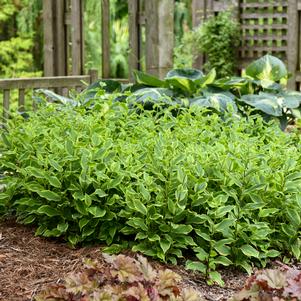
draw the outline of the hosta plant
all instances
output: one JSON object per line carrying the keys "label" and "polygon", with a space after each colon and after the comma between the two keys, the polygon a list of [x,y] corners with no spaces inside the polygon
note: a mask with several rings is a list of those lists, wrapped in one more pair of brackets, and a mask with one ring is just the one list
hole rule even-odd
{"label": "hosta plant", "polygon": [[61,284],[54,285],[49,287],[44,290],[36,297],[35,301],[45,301],[49,300],[54,301],[201,301],[202,299],[198,293],[191,288],[183,288],[181,285],[181,277],[173,271],[167,269],[158,271],[153,268],[144,257],[140,256],[136,259],[122,255],[116,256],[105,256],[106,263],[86,261],[84,270],[77,274],[72,274]]}
{"label": "hosta plant", "polygon": [[259,271],[248,279],[243,289],[229,301],[297,301],[301,300],[301,270],[294,269],[287,266],[282,266],[282,268],[274,270],[270,269]]}
{"label": "hosta plant", "polygon": [[64,98],[47,90],[40,90],[41,93],[54,100],[64,104],[68,103],[74,106],[82,106],[90,108],[96,103],[102,101],[104,93],[115,93],[115,101],[127,102],[130,107],[142,106],[146,109],[152,109],[159,104],[163,107],[173,106],[184,107],[191,107],[196,106],[222,114],[229,112],[246,116],[251,109],[253,113],[260,114],[267,120],[278,119],[283,129],[296,118],[301,118],[301,93],[296,91],[288,91],[285,87],[288,76],[287,69],[282,61],[272,55],[266,55],[247,66],[243,77],[230,77],[217,79],[216,73],[214,69],[207,74],[195,69],[179,69],[171,70],[163,80],[139,71],[134,72],[136,83],[125,85],[113,81],[101,80],[93,84],[77,97],[77,100]]}

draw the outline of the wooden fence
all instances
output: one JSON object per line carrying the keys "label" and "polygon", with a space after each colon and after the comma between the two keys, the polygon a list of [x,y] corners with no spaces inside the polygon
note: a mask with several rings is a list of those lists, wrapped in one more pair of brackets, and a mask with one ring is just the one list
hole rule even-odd
{"label": "wooden fence", "polygon": [[[300,67],[301,57],[300,45],[301,45],[300,31],[301,25],[301,0],[206,0],[193,0],[192,8],[193,22],[194,26],[201,24],[208,16],[213,15],[230,8],[234,11],[233,15],[241,25],[241,45],[238,50],[239,64],[241,69],[253,60],[258,58],[267,53],[277,56],[285,61],[292,76],[289,82],[289,87],[293,89],[297,88],[300,89],[301,77]],[[202,56],[197,62],[197,66],[202,65],[203,59]]]}
{"label": "wooden fence", "polygon": [[18,112],[24,112],[25,106],[25,94],[26,90],[32,90],[44,88],[45,89],[59,89],[61,95],[67,96],[70,89],[81,90],[86,87],[85,83],[90,84],[96,81],[98,77],[96,70],[90,70],[89,75],[73,76],[62,76],[52,77],[32,78],[4,79],[0,79],[0,92],[3,91],[3,117],[5,121],[9,115],[10,105],[11,101],[10,96],[12,90],[18,90]]}

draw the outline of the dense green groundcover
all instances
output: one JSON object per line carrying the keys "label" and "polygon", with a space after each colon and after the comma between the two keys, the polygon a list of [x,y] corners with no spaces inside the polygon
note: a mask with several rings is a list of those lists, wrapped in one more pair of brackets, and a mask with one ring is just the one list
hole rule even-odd
{"label": "dense green groundcover", "polygon": [[126,104],[108,100],[87,111],[83,108],[59,107],[52,105],[44,106],[25,121],[20,116],[10,120],[7,131],[3,131],[0,142],[0,166],[5,175],[1,182],[8,185],[0,195],[0,213],[15,214],[21,223],[38,225],[36,233],[47,237],[63,237],[73,245],[80,243],[103,242],[110,246],[107,251],[117,251],[123,248],[131,248],[146,255],[175,263],[184,257],[187,267],[203,272],[213,281],[221,282],[219,274],[215,270],[220,265],[234,265],[250,271],[252,263],[264,266],[269,259],[280,256],[300,258],[301,242],[301,202],[300,141],[297,135],[282,132],[276,124],[265,124],[260,116],[251,115],[247,117],[220,116],[197,106],[188,109],[182,108],[176,117],[174,108],[155,111],[139,111],[128,108]]}

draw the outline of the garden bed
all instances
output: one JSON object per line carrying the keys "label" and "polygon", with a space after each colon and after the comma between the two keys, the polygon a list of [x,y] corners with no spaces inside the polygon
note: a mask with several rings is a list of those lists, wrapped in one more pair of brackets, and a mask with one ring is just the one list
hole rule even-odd
{"label": "garden bed", "polygon": [[[18,225],[13,221],[5,222],[0,223],[0,271],[2,276],[0,280],[0,300],[10,301],[23,301],[33,300],[35,295],[48,284],[55,283],[62,280],[68,273],[78,271],[82,266],[82,259],[87,257],[101,260],[101,255],[99,246],[71,249],[65,243],[54,240],[47,239],[34,236],[34,229]],[[225,287],[212,286],[208,286],[205,281],[192,272],[188,272],[182,268],[169,266],[183,277],[185,284],[188,284],[199,290],[207,300],[225,300],[236,292],[243,284],[246,278],[246,274],[235,270],[226,270],[222,272],[223,277],[225,281]],[[160,267],[160,264],[153,262],[155,266]]]}

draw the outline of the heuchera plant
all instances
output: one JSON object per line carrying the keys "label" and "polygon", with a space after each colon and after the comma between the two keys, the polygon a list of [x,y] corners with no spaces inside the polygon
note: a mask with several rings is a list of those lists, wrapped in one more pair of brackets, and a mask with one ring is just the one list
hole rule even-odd
{"label": "heuchera plant", "polygon": [[50,287],[43,291],[36,297],[36,301],[112,301],[179,301],[200,301],[202,300],[195,290],[188,288],[181,289],[179,285],[181,280],[180,276],[169,269],[156,271],[152,267],[144,257],[138,255],[136,259],[124,255],[112,256],[104,255],[106,263],[94,262],[90,260],[85,262],[85,270],[77,274],[70,275],[63,284],[58,284]]}
{"label": "heuchera plant", "polygon": [[274,270],[270,269],[263,270],[258,272],[247,280],[245,287],[230,301],[296,301],[301,300],[301,271],[289,267],[284,265],[281,269]]}

